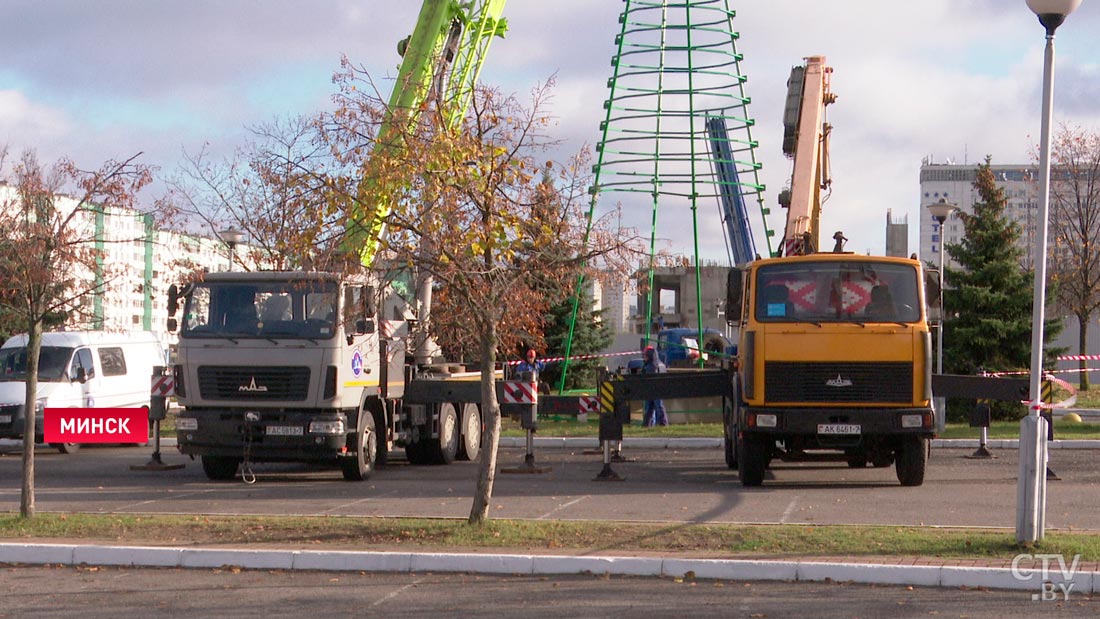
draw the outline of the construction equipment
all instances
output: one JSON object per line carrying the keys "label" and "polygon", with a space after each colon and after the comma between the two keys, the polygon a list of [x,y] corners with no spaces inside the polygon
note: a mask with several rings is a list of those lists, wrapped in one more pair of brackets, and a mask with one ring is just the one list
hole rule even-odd
{"label": "construction equipment", "polygon": [[739,343],[732,377],[731,404],[724,413],[726,463],[737,470],[744,486],[760,485],[773,458],[792,460],[832,458],[845,460],[852,467],[896,465],[897,478],[905,486],[923,484],[929,441],[935,429],[931,374],[932,344],[928,320],[937,296],[926,294],[926,277],[938,285],[938,274],[926,272],[919,261],[905,258],[864,256],[843,252],[844,235],[838,231],[832,253],[821,253],[819,242],[822,190],[829,187],[827,137],[831,128],[824,122],[824,108],[834,101],[824,57],[814,56],[792,71],[785,119],[784,151],[794,157],[791,186],[780,202],[789,210],[782,246],[783,256],[757,260],[730,271],[727,304],[731,321],[739,327]]}
{"label": "construction equipment", "polygon": [[[365,480],[393,449],[402,446],[411,463],[448,463],[455,459],[476,459],[481,446],[480,373],[464,372],[460,365],[442,363],[422,345],[428,338],[410,332],[410,321],[385,321],[382,308],[393,308],[393,296],[372,268],[344,269],[337,272],[284,272],[214,273],[181,288],[173,287],[169,295],[169,331],[181,331],[173,372],[181,411],[176,419],[179,451],[201,457],[204,471],[210,479],[232,479],[240,471],[246,481],[254,480],[251,462],[300,461],[339,466],[347,480]],[[472,2],[424,0],[414,33],[399,47],[404,59],[371,156],[392,155],[404,148],[403,137],[416,126],[424,109],[434,108],[443,123],[451,129],[463,118],[491,38],[504,34],[503,0]],[[375,267],[391,205],[387,192],[365,173],[353,205],[349,206],[346,248],[358,255],[363,267]],[[417,323],[425,325],[430,308],[431,282],[423,277],[418,284]],[[407,357],[409,341],[418,351],[414,362]],[[182,325],[174,316],[182,308]]]}

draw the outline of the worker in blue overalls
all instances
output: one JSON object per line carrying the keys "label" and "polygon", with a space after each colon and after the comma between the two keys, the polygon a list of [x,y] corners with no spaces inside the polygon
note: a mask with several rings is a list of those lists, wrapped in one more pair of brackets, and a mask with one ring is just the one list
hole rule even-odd
{"label": "worker in blue overalls", "polygon": [[[662,399],[646,400],[644,404],[643,426],[652,427],[657,425],[666,426],[670,425]],[[653,346],[647,346],[644,351],[644,363],[642,373],[663,373],[667,372],[666,366],[659,358]]]}

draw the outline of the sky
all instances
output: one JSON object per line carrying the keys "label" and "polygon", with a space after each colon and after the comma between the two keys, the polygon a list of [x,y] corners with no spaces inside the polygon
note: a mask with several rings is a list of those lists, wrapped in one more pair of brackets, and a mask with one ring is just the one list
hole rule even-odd
{"label": "sky", "polygon": [[[86,169],[138,153],[165,178],[177,174],[184,153],[204,148],[227,155],[245,140],[248,126],[329,109],[342,54],[385,84],[397,71],[396,43],[412,31],[421,3],[410,0],[196,0],[169,2],[150,0],[5,0],[5,29],[0,41],[0,140],[11,156],[32,148],[45,163],[67,156]],[[884,253],[886,212],[908,220],[911,252],[918,250],[920,221],[919,168],[925,158],[937,163],[976,163],[989,156],[999,164],[1033,163],[1039,138],[1044,32],[1024,0],[922,0],[915,2],[872,0],[731,0],[752,117],[767,205],[773,206],[768,226],[782,234],[784,211],[775,205],[778,192],[788,181],[792,165],[781,153],[783,105],[790,68],[812,54],[826,56],[838,102],[830,106],[832,193],[822,213],[822,237],[842,229],[853,252]],[[563,156],[598,143],[622,0],[510,0],[504,9],[510,31],[492,45],[481,80],[523,99],[540,81],[556,80],[550,107]],[[1054,121],[1100,131],[1100,52],[1089,41],[1100,28],[1100,1],[1086,0],[1058,31]],[[678,217],[657,231],[670,251],[691,253],[691,228]],[[713,222],[704,221],[703,258],[725,261],[716,210]],[[163,185],[147,189],[140,202],[152,206]],[[623,206],[648,222],[648,206]]]}

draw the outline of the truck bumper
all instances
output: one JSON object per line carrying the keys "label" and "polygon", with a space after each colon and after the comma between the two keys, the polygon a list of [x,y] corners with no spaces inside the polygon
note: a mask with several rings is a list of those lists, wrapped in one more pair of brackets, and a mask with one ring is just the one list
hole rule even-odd
{"label": "truck bumper", "polygon": [[[182,454],[196,456],[217,456],[243,458],[247,450],[249,460],[256,462],[311,462],[333,464],[345,455],[350,455],[347,433],[349,427],[347,416],[338,412],[300,412],[224,409],[203,409],[198,411],[184,410],[177,419],[177,448]],[[342,431],[337,432],[310,432],[311,424],[341,422]],[[247,414],[255,414],[255,419],[246,418]]]}
{"label": "truck bumper", "polygon": [[773,437],[777,440],[800,438],[823,448],[839,448],[859,445],[870,438],[910,436],[933,437],[935,425],[934,415],[931,408],[834,409],[766,407],[746,407],[741,410],[738,429],[742,432]]}

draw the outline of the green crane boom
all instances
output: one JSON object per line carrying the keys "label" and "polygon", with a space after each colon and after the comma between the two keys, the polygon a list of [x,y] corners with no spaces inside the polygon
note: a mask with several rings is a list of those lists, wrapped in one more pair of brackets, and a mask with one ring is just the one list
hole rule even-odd
{"label": "green crane boom", "polygon": [[[402,136],[414,127],[429,102],[434,101],[447,129],[454,129],[465,115],[492,38],[505,36],[506,21],[501,17],[506,0],[461,1],[457,0],[424,0],[413,34],[398,45],[403,57],[383,122],[377,135],[375,153],[394,154],[404,148]],[[369,267],[373,264],[384,232],[384,222],[392,207],[387,196],[379,189],[375,179],[365,176],[359,183],[356,200],[348,213],[345,246],[359,253],[362,264]]]}

